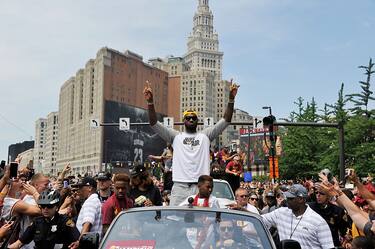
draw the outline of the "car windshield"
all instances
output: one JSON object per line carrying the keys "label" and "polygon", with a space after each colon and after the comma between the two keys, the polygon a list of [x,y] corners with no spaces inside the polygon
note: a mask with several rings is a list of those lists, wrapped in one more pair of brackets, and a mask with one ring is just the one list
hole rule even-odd
{"label": "car windshield", "polygon": [[266,249],[273,249],[270,240],[261,222],[255,217],[224,212],[204,211],[193,209],[189,210],[185,209],[176,210],[172,209],[157,210],[135,211],[121,214],[108,232],[102,243],[101,248],[109,249],[110,248],[155,249],[190,249],[199,248],[203,249],[218,248],[228,248],[239,249],[243,248]]}
{"label": "car windshield", "polygon": [[230,188],[230,186],[228,183],[224,182],[220,182],[214,181],[214,189],[213,187],[212,195],[218,198],[225,198],[230,200],[234,200],[235,199],[233,193]]}

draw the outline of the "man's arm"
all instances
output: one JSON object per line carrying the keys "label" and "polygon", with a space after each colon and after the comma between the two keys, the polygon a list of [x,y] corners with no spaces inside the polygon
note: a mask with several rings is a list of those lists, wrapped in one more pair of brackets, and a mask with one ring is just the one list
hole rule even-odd
{"label": "man's arm", "polygon": [[279,220],[279,216],[278,213],[280,210],[281,209],[277,209],[273,211],[268,213],[264,214],[261,215],[265,224],[268,228],[275,227],[277,227],[277,220]]}
{"label": "man's arm", "polygon": [[10,179],[10,173],[9,166],[6,166],[4,169],[4,174],[2,178],[0,180],[0,192],[2,191],[4,187],[8,184],[8,182]]}
{"label": "man's arm", "polygon": [[13,209],[13,213],[23,214],[25,215],[36,216],[41,215],[41,211],[39,207],[35,205],[31,205],[24,202],[25,201],[20,200],[14,205]]}
{"label": "man's arm", "polygon": [[152,89],[149,82],[147,80],[146,82],[146,86],[144,89],[143,93],[148,105],[148,110],[149,122],[151,126],[155,125],[157,122],[157,117],[153,101],[153,96]]}
{"label": "man's arm", "polygon": [[364,227],[368,220],[368,215],[358,207],[339,189],[338,184],[333,185],[328,182],[328,180],[324,179],[323,179],[322,183],[318,185],[319,191],[321,191],[332,197],[337,196],[336,202],[341,206],[346,209],[347,212],[355,224],[359,229],[363,230]]}
{"label": "man's arm", "polygon": [[229,123],[230,123],[232,118],[234,106],[235,97],[236,97],[239,86],[234,83],[232,83],[232,78],[231,80],[231,84],[230,89],[229,100],[224,116],[225,121]]}
{"label": "man's arm", "polygon": [[222,119],[216,123],[213,127],[206,128],[201,132],[207,135],[210,141],[213,141],[216,137],[222,133],[229,124],[231,121],[232,116],[233,112],[235,96],[237,95],[238,88],[239,86],[237,85],[232,83],[231,87],[230,85],[230,89],[229,100],[228,105],[224,115],[224,119]]}
{"label": "man's arm", "polygon": [[[350,177],[349,175],[349,178],[357,188],[358,189],[358,193],[362,196],[362,198],[366,199],[367,201],[371,200],[375,200],[375,195],[374,195],[361,183],[359,179],[356,175],[354,171]],[[369,184],[371,184],[370,182]]]}

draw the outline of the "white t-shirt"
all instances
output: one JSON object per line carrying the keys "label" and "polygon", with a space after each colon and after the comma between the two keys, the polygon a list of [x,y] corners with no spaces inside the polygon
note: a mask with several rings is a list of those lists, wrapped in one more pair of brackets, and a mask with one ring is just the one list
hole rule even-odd
{"label": "white t-shirt", "polygon": [[[212,208],[220,208],[220,206],[217,198],[216,197],[211,195],[209,198],[209,207]],[[194,199],[196,195],[192,195],[188,197],[187,197],[183,202],[178,205],[181,206],[188,206],[189,204],[188,200],[191,196]],[[204,198],[198,198],[197,202],[198,204],[198,206],[203,206],[204,200]]]}
{"label": "white t-shirt", "polygon": [[[25,232],[27,228],[32,222],[33,217],[26,215],[22,215],[20,222],[20,235],[21,235]],[[31,195],[25,195],[23,199],[22,200],[27,204],[37,206],[37,204],[33,196]],[[34,241],[31,241],[29,244],[25,245],[23,245],[22,249],[33,249],[35,245]]]}
{"label": "white t-shirt", "polygon": [[178,182],[183,182],[188,183],[197,182],[200,175],[210,175],[210,142],[216,138],[229,124],[229,123],[222,119],[211,127],[205,129],[201,132],[192,133],[180,132],[176,130],[168,128],[159,122],[158,122],[151,128],[167,142],[171,143],[173,148],[173,162],[172,173],[173,181]]}
{"label": "white t-shirt", "polygon": [[92,225],[91,226],[90,232],[100,233],[99,234],[100,237],[102,233],[102,222],[101,209],[102,205],[98,197],[97,193],[92,193],[88,198],[83,204],[78,216],[76,224],[77,229],[81,232],[84,223],[88,222]]}

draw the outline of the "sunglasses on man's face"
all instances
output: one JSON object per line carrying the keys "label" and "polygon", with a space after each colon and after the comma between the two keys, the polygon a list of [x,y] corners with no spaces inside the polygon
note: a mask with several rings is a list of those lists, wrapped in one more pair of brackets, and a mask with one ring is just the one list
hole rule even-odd
{"label": "sunglasses on man's face", "polygon": [[53,205],[47,204],[45,205],[39,205],[40,209],[46,209],[44,208],[51,209],[55,206]]}
{"label": "sunglasses on man's face", "polygon": [[197,121],[198,117],[197,119],[197,116],[187,116],[186,115],[185,120],[190,121],[190,120],[195,121]]}
{"label": "sunglasses on man's face", "polygon": [[233,231],[233,227],[231,226],[223,226],[221,227],[220,228],[221,232],[232,232]]}
{"label": "sunglasses on man's face", "polygon": [[319,195],[317,194],[321,195],[325,195],[325,193],[321,192],[315,192],[316,195]]}

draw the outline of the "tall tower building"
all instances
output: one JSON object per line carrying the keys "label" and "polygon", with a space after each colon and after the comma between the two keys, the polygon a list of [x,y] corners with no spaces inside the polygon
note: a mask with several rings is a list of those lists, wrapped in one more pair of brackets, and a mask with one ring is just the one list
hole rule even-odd
{"label": "tall tower building", "polygon": [[[200,118],[208,117],[212,117],[217,121],[224,116],[224,110],[226,109],[229,98],[229,89],[230,83],[222,79],[222,72],[223,52],[219,52],[219,43],[218,34],[214,31],[213,20],[214,18],[212,12],[209,8],[209,0],[198,0],[198,7],[193,19],[193,28],[192,32],[188,38],[187,47],[187,53],[183,56],[186,69],[186,71],[182,71],[182,78],[180,88],[180,117],[186,109],[193,109],[197,111]],[[216,143],[223,145],[227,144],[229,141],[227,132],[225,130]]]}
{"label": "tall tower building", "polygon": [[209,0],[199,0],[198,7],[193,19],[193,28],[192,32],[188,38],[187,47],[188,51],[184,56],[185,61],[190,71],[207,71],[213,73],[214,81],[220,81],[222,77],[222,62],[223,52],[219,52],[219,43],[218,34],[214,31],[213,22],[213,15],[209,8]]}

